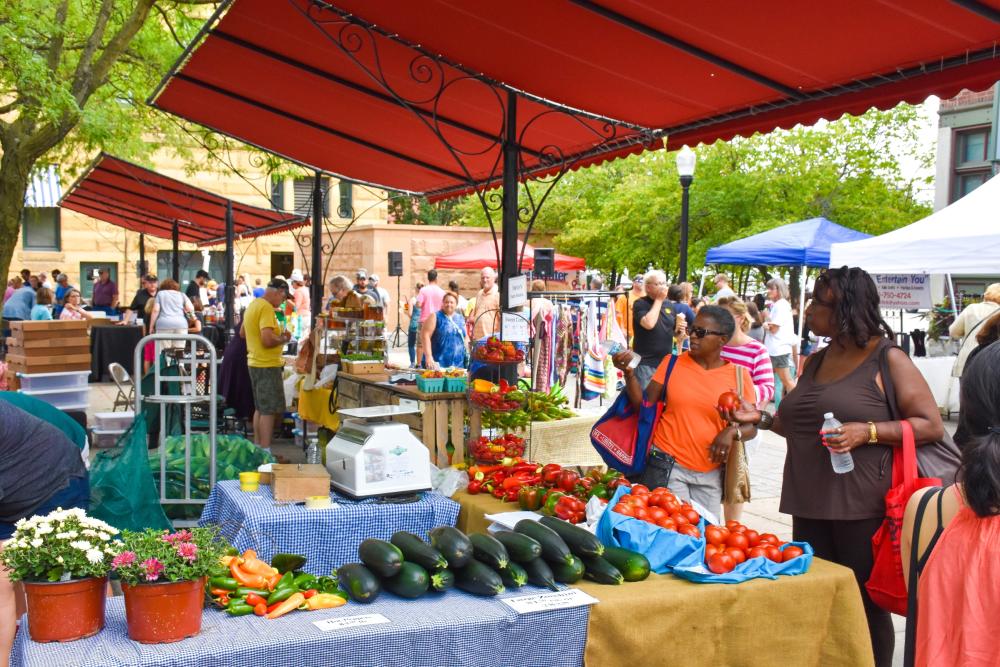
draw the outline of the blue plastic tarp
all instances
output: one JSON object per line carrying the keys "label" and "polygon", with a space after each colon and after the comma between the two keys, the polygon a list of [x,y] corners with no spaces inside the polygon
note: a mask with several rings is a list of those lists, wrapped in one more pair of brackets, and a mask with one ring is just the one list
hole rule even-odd
{"label": "blue plastic tarp", "polygon": [[870,238],[868,234],[844,227],[822,217],[799,222],[785,225],[752,236],[710,249],[706,257],[706,264],[764,265],[769,266],[792,265],[828,268],[831,244],[854,241]]}

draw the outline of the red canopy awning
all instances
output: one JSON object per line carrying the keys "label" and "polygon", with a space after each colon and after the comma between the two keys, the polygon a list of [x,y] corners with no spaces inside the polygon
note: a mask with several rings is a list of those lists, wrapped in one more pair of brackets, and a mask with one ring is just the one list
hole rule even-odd
{"label": "red canopy awning", "polygon": [[[522,149],[522,176],[550,172],[565,158],[578,167],[663,144],[650,139],[667,135],[670,147],[720,139],[893,106],[901,101],[919,102],[934,93],[948,98],[963,88],[984,89],[1000,78],[1000,60],[995,45],[1000,36],[1000,1],[884,0],[877,2],[807,3],[791,0],[767,2],[642,3],[631,0],[513,0],[471,4],[444,0],[336,0],[336,6],[313,0],[235,0],[154,96],[153,105],[313,167],[360,181],[439,198],[498,183],[501,170],[499,139],[508,91],[518,91],[518,136]],[[588,112],[591,116],[556,112],[558,105]],[[416,114],[400,105],[408,99]]]}
{"label": "red canopy awning", "polygon": [[[478,270],[488,266],[497,269],[497,247],[491,239],[471,245],[451,254],[440,256],[435,259],[435,269],[473,269]],[[582,270],[586,268],[584,259],[556,253],[554,260],[555,271],[564,273],[578,270]],[[520,267],[524,270],[532,270],[534,266],[534,249],[532,245],[523,243],[519,238],[517,248],[517,257],[521,257],[523,251],[523,262]],[[497,245],[502,242],[498,238]]]}
{"label": "red canopy awning", "polygon": [[[102,153],[62,198],[60,206],[133,231],[171,240],[174,223],[178,222],[178,240],[205,245],[225,243],[225,218],[228,199],[115,157]],[[276,233],[309,224],[309,219],[299,216],[232,201],[235,234],[237,239]]]}

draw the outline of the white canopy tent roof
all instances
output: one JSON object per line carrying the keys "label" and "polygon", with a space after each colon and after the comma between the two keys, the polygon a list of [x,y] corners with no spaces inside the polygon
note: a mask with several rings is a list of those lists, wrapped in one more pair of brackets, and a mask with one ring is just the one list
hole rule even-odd
{"label": "white canopy tent roof", "polygon": [[949,206],[905,227],[873,238],[847,243],[836,243],[831,246],[830,267],[858,266],[871,273],[894,274],[937,273],[984,273],[991,274],[1000,272],[1000,177],[995,176],[983,185]]}

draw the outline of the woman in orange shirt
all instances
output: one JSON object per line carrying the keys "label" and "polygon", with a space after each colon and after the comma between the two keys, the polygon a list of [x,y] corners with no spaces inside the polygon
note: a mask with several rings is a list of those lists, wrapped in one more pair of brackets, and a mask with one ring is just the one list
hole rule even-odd
{"label": "woman in orange shirt", "polygon": [[[723,482],[721,467],[737,439],[747,440],[755,437],[757,430],[753,425],[735,426],[723,420],[716,407],[721,393],[735,390],[740,382],[737,375],[742,375],[743,398],[751,403],[756,400],[753,382],[747,369],[722,359],[720,353],[735,331],[735,320],[727,309],[717,306],[704,306],[690,327],[690,350],[680,355],[667,381],[666,402],[660,419],[654,427],[647,467],[638,481],[651,487],[666,486],[679,497],[694,501],[717,516],[722,502]],[[633,407],[638,409],[643,397],[641,386],[628,365],[632,353],[624,351],[614,356],[614,363],[625,375],[627,392]],[[666,357],[660,364],[646,389],[646,397],[651,402],[660,399],[670,358]]]}
{"label": "woman in orange shirt", "polygon": [[[952,665],[981,666],[1000,664],[1000,650],[996,636],[995,623],[1000,614],[1000,341],[981,350],[966,366],[962,377],[959,427],[955,439],[963,453],[958,483],[946,489],[922,489],[913,494],[906,507],[902,537],[902,562],[908,585],[913,586],[914,574],[909,571],[911,551],[915,549],[918,555],[917,588],[917,615],[914,664],[920,666]],[[913,545],[915,517],[918,504],[926,494],[931,494],[918,529],[917,545]]]}

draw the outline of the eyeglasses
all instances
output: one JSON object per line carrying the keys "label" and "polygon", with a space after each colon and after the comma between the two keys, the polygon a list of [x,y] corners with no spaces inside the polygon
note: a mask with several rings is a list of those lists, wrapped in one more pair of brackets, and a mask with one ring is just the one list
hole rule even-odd
{"label": "eyeglasses", "polygon": [[690,332],[691,336],[697,338],[701,339],[708,335],[714,335],[722,337],[727,335],[723,332],[713,330],[709,330],[701,327],[691,327]]}

